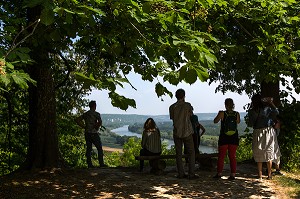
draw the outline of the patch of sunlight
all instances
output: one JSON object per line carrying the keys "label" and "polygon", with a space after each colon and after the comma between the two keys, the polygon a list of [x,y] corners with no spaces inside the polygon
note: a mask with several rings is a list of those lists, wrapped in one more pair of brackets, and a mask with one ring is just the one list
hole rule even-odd
{"label": "patch of sunlight", "polygon": [[139,194],[133,194],[131,195],[130,196],[130,197],[135,198],[141,198],[141,195]]}
{"label": "patch of sunlight", "polygon": [[23,182],[22,185],[25,186],[31,186],[31,183],[29,182]]}
{"label": "patch of sunlight", "polygon": [[80,193],[80,192],[73,190],[72,193],[75,194],[79,195]]}
{"label": "patch of sunlight", "polygon": [[[166,188],[158,186],[155,186],[152,188],[158,192],[150,194],[156,197],[161,197],[161,198],[165,197],[171,199],[176,199],[179,197],[177,196],[172,195],[168,194],[164,194],[167,192],[173,189],[174,189],[174,187]],[[175,184],[175,187],[179,185],[177,184]]]}
{"label": "patch of sunlight", "polygon": [[100,199],[105,198],[114,198],[113,194],[112,193],[104,192],[100,192],[99,196],[93,196],[97,199],[99,199],[102,198]]}
{"label": "patch of sunlight", "polygon": [[53,187],[57,190],[61,188],[60,185],[54,184]]}
{"label": "patch of sunlight", "polygon": [[15,185],[20,185],[20,183],[15,181],[13,181],[12,184]]}
{"label": "patch of sunlight", "polygon": [[94,184],[93,183],[89,183],[85,185],[89,188],[92,187],[94,187]]}
{"label": "patch of sunlight", "polygon": [[249,196],[249,199],[267,199],[265,198],[272,199],[279,199],[275,196],[268,197],[262,196],[253,195]]}
{"label": "patch of sunlight", "polygon": [[96,176],[100,174],[96,172],[95,172],[91,172],[90,175],[92,176]]}

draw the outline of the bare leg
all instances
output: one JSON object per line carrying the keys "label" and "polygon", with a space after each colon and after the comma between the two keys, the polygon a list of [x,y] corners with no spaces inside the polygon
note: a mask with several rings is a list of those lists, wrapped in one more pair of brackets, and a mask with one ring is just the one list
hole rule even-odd
{"label": "bare leg", "polygon": [[272,161],[268,161],[267,164],[268,173],[268,177],[271,177],[272,173]]}
{"label": "bare leg", "polygon": [[275,164],[275,168],[276,170],[280,170],[279,164]]}
{"label": "bare leg", "polygon": [[257,162],[258,170],[258,175],[261,180],[262,177],[262,162]]}

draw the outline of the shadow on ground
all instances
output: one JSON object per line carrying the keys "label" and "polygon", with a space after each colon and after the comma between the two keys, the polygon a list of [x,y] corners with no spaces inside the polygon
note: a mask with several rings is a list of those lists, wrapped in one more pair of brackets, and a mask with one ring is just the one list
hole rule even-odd
{"label": "shadow on ground", "polygon": [[60,170],[53,172],[29,172],[17,173],[7,176],[0,177],[0,198],[6,199],[11,198],[106,198],[269,198],[275,194],[269,187],[265,186],[252,175],[256,172],[255,168],[247,168],[245,172],[240,166],[242,171],[236,174],[238,177],[233,181],[227,180],[226,178],[218,180],[211,178],[216,172],[201,170],[197,170],[197,174],[201,177],[195,180],[181,179],[176,178],[176,170],[173,168],[166,170],[164,174],[159,176],[151,174],[147,171],[141,173],[133,168],[114,168],[92,169]]}

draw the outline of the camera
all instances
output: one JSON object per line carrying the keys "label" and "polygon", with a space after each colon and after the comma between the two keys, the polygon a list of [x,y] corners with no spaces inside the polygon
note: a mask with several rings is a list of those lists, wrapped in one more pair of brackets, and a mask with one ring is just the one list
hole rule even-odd
{"label": "camera", "polygon": [[272,102],[273,100],[273,98],[271,97],[265,97],[260,100],[263,102]]}

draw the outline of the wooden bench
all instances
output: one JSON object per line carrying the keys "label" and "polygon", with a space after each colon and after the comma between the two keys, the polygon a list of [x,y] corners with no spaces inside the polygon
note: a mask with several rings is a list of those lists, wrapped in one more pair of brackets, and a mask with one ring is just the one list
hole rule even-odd
{"label": "wooden bench", "polygon": [[[168,159],[176,159],[176,155],[162,155],[158,156],[135,156],[135,159],[138,160],[149,160],[149,163],[152,169],[154,170],[158,170],[163,171],[166,167],[166,162],[163,160]],[[205,153],[201,154],[196,154],[196,158],[195,156],[196,161],[200,164],[200,167],[211,168],[209,169],[215,168],[216,164],[216,161],[213,160],[213,158],[218,157],[218,153],[206,154],[208,153]],[[189,156],[186,154],[184,154],[183,153],[182,158],[186,158]]]}

